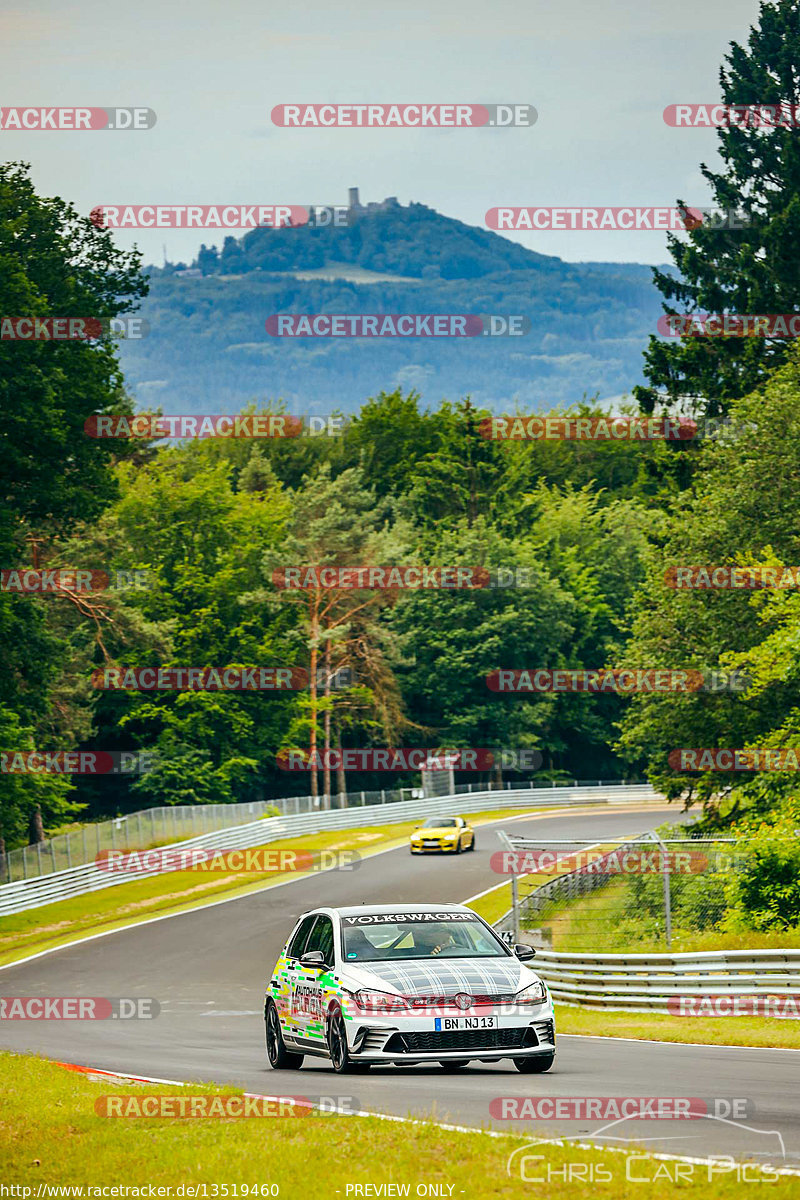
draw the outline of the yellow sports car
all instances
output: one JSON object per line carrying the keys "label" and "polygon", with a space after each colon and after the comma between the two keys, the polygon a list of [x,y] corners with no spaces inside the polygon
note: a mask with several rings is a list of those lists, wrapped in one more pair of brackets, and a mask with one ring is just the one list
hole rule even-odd
{"label": "yellow sports car", "polygon": [[475,851],[475,833],[462,817],[431,817],[421,826],[416,828],[410,837],[410,854],[434,851],[460,853],[465,850]]}

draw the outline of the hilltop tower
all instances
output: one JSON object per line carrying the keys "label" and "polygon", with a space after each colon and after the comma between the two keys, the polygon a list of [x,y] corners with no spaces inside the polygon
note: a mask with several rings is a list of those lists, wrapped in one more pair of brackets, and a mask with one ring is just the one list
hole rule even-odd
{"label": "hilltop tower", "polygon": [[351,187],[348,192],[349,202],[349,208],[359,208],[361,207],[359,199],[359,191],[358,187]]}

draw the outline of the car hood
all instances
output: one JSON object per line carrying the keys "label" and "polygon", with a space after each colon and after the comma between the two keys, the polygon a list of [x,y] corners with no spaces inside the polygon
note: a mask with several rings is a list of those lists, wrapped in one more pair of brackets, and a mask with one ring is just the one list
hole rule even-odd
{"label": "car hood", "polygon": [[460,992],[475,995],[507,996],[515,994],[538,979],[537,974],[514,959],[451,959],[443,960],[409,960],[389,962],[382,961],[359,964],[348,962],[343,965],[341,974],[347,987],[389,991],[406,996],[451,996]]}
{"label": "car hood", "polygon": [[458,827],[449,826],[423,827],[413,831],[412,836],[426,836],[444,834],[457,834],[459,831]]}

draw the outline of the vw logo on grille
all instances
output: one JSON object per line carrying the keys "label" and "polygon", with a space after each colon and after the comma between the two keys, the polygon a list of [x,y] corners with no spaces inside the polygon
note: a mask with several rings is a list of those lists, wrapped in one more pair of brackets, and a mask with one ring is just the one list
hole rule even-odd
{"label": "vw logo on grille", "polygon": [[468,994],[464,993],[460,993],[455,996],[455,1003],[460,1009],[464,1010],[472,1006],[472,997]]}

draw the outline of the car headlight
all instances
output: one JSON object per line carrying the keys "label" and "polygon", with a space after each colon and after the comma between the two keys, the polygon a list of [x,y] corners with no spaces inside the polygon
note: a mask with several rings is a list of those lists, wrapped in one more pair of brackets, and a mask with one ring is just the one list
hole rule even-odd
{"label": "car headlight", "polygon": [[362,989],[354,993],[354,999],[359,1009],[373,1013],[394,1012],[402,1012],[409,1011],[409,1005],[404,997],[372,989]]}
{"label": "car headlight", "polygon": [[543,983],[539,979],[514,996],[514,1004],[527,1004],[538,1005],[544,1003],[547,998],[547,992]]}

